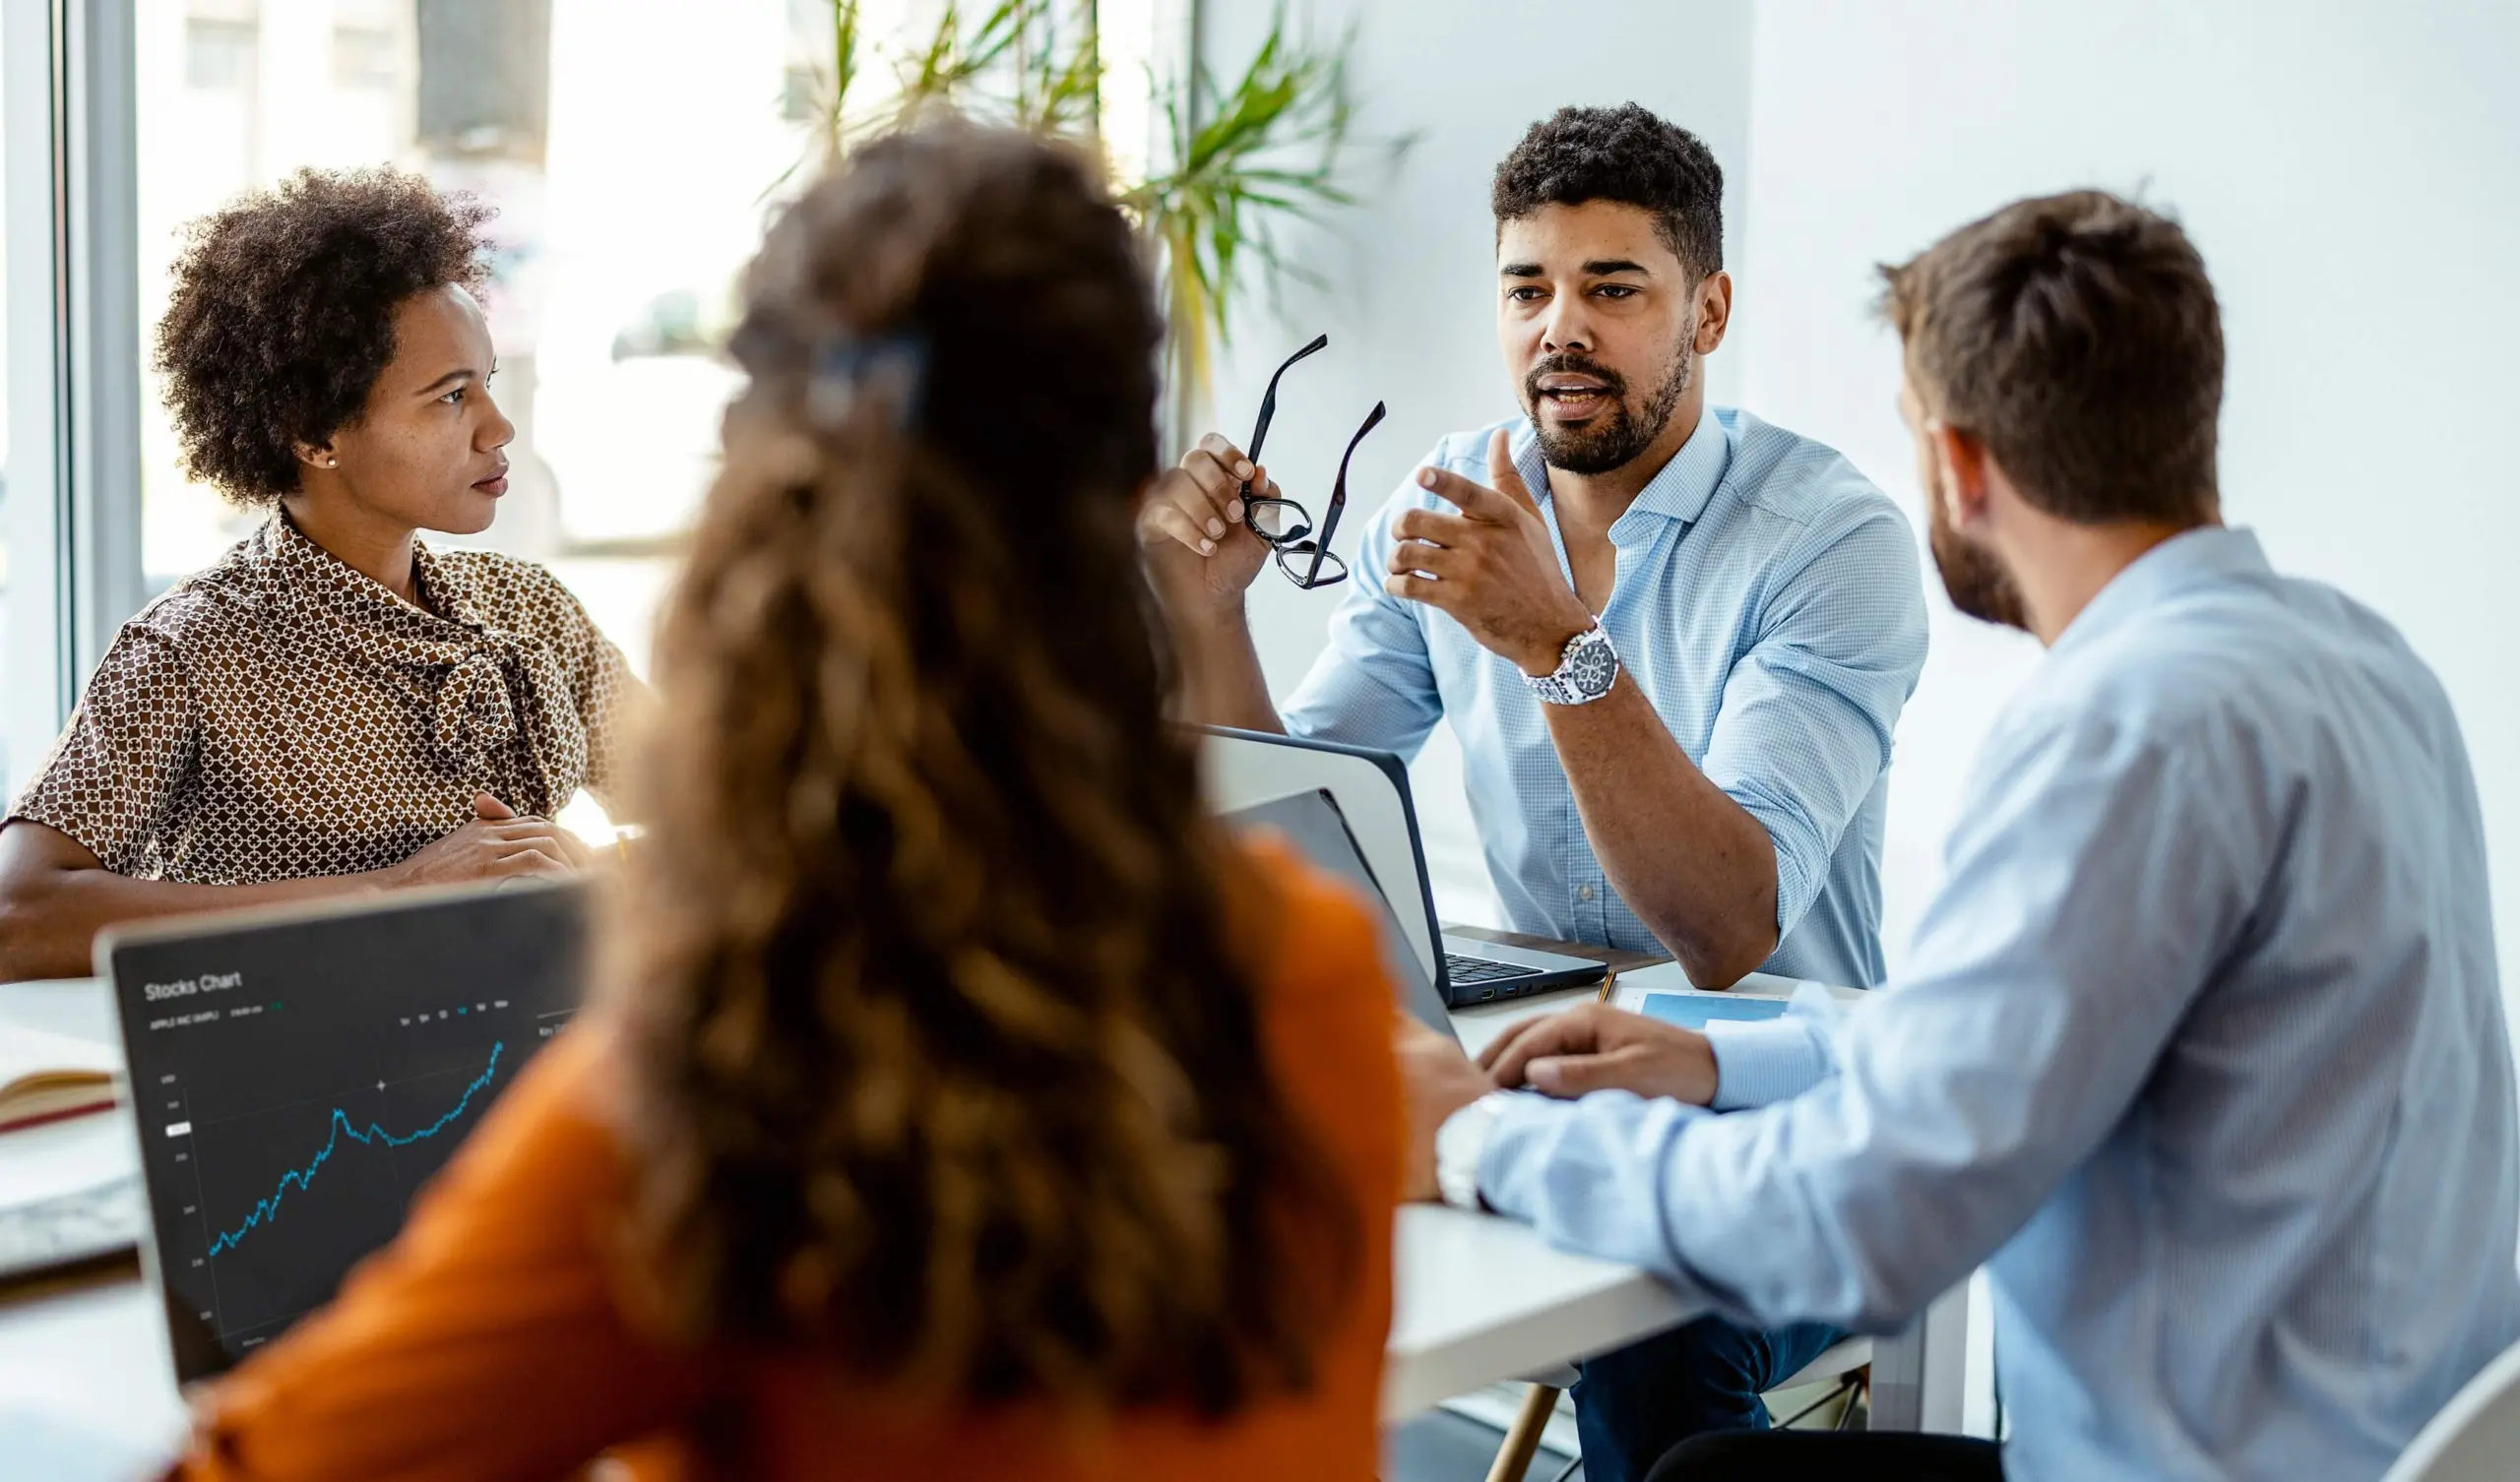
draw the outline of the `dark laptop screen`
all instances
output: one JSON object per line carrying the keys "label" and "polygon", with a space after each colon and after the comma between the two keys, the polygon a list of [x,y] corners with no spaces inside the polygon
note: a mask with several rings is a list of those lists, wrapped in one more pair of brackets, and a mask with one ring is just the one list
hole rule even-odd
{"label": "dark laptop screen", "polygon": [[1313,790],[1226,813],[1226,821],[1236,830],[1263,828],[1278,831],[1315,866],[1350,881],[1376,916],[1385,964],[1393,979],[1402,1006],[1430,1027],[1449,1036],[1455,1033],[1440,993],[1426,974],[1377,878],[1365,862],[1335,800],[1327,790]]}
{"label": "dark laptop screen", "polygon": [[350,1266],[394,1237],[413,1196],[581,1000],[584,900],[576,890],[535,887],[276,922],[157,928],[107,947],[125,1043],[158,1270],[179,1381],[189,1382],[222,1370],[331,1297]]}

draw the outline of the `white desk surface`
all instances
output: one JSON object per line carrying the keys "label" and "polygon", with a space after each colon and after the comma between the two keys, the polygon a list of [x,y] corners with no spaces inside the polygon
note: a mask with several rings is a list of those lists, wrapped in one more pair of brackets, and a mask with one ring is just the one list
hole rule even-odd
{"label": "white desk surface", "polygon": [[[1385,1381],[1384,1415],[1398,1420],[1449,1396],[1618,1346],[1697,1316],[1669,1287],[1634,1267],[1552,1250],[1525,1225],[1436,1206],[1412,1206],[1401,1211],[1397,1233],[1395,1313]],[[15,1450],[11,1437],[69,1429],[82,1441],[112,1441],[138,1458],[159,1451],[180,1434],[184,1411],[172,1384],[163,1327],[145,1286],[125,1280],[0,1307],[0,1453]],[[10,1135],[0,1166],[0,1196],[28,1197],[54,1181],[89,1182],[107,1159],[131,1160],[124,1114],[119,1111]],[[111,1006],[102,983],[0,984],[0,1019],[111,1040]],[[1473,1053],[1509,1022],[1582,1002],[1591,989],[1469,1009],[1455,1016],[1456,1027]],[[1769,979],[1743,988],[1776,993],[1792,985]]]}

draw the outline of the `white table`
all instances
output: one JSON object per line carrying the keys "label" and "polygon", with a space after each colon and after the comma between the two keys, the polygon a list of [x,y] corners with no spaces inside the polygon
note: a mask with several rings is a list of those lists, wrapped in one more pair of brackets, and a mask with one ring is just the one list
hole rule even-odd
{"label": "white table", "polygon": [[[141,1282],[123,1279],[0,1306],[0,1456],[40,1455],[24,1475],[109,1477],[128,1475],[166,1453],[181,1437],[186,1415],[173,1385],[163,1320]],[[138,1162],[126,1109],[71,1119],[0,1136],[0,1202],[12,1204],[82,1188]],[[101,981],[0,984],[0,1020],[106,1042],[117,1038],[110,996]]]}
{"label": "white table", "polygon": [[[1664,1283],[1633,1266],[1555,1250],[1519,1222],[1436,1206],[1412,1206],[1401,1211],[1395,1255],[1395,1316],[1387,1350],[1383,1409],[1386,1420],[1405,1418],[1454,1395],[1611,1349],[1700,1316]],[[1588,987],[1457,1011],[1451,1018],[1465,1048],[1474,1055],[1511,1022],[1563,1009],[1595,996]]]}
{"label": "white table", "polygon": [[[1403,1209],[1397,1230],[1395,1307],[1383,1404],[1386,1419],[1404,1418],[1458,1393],[1611,1349],[1699,1315],[1665,1284],[1634,1267],[1551,1249],[1526,1225],[1430,1205]],[[0,1451],[15,1425],[62,1425],[146,1456],[179,1436],[184,1412],[172,1385],[162,1322],[146,1287],[128,1279],[0,1308]],[[0,1019],[98,1038],[112,1037],[111,1004],[102,983],[0,984]],[[64,1142],[85,1139],[94,1159],[131,1158],[122,1111],[10,1135],[11,1169],[0,1171],[0,1195],[24,1172],[38,1176],[27,1138],[47,1138],[46,1164],[79,1155]],[[1463,1040],[1474,1052],[1508,1022],[1583,1001],[1588,989],[1464,1011],[1454,1017]],[[1767,979],[1744,987],[1773,993],[1792,985]]]}
{"label": "white table", "polygon": [[[1613,1349],[1701,1315],[1657,1279],[1631,1267],[1551,1251],[1523,1225],[1431,1207],[1404,1211],[1397,1259],[1397,1299],[1383,1407],[1387,1419],[1409,1415],[1448,1396]],[[1967,1285],[1937,1301],[1906,1333],[1875,1340],[1870,1408],[1873,1429],[1961,1433],[1966,1388]],[[1592,993],[1583,989],[1458,1011],[1452,1016],[1457,1033],[1473,1054],[1515,1020],[1568,1007]],[[1622,971],[1615,1002],[1632,1009],[1647,991],[1693,991],[1672,964]],[[1769,974],[1750,974],[1732,990],[1744,996],[1789,998],[1804,983]],[[1861,1003],[1867,996],[1855,989],[1828,987],[1842,1001]]]}

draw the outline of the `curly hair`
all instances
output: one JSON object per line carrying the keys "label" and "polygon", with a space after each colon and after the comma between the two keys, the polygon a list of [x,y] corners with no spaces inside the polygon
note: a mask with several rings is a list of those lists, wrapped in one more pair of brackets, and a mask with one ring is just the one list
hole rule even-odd
{"label": "curly hair", "polygon": [[681,1339],[807,1345],[865,1382],[980,1405],[1032,1397],[1091,1410],[1175,1401],[1212,1415],[1312,1382],[1311,1346],[1354,1283],[1361,1216],[1265,1064],[1255,998],[1256,932],[1263,895],[1201,801],[1191,738],[1166,721],[1169,667],[1134,544],[1133,507],[1154,473],[1159,315],[1130,228],[1079,154],[1021,134],[940,123],[871,145],[784,213],[748,273],[731,353],[749,379],[724,415],[723,463],[661,622],[655,660],[662,718],[646,761],[646,845],[632,870],[618,944],[635,1194],[623,1236],[638,1305]]}
{"label": "curly hair", "polygon": [[1550,205],[1574,206],[1600,199],[1642,208],[1654,216],[1659,237],[1697,278],[1723,267],[1722,170],[1700,138],[1631,102],[1610,108],[1569,106],[1535,124],[1496,169],[1491,191],[1491,208],[1499,228]]}
{"label": "curly hair", "polygon": [[476,290],[486,278],[488,249],[479,229],[494,212],[466,195],[444,196],[418,175],[388,169],[331,172],[308,169],[191,223],[173,270],[174,289],[157,335],[154,368],[161,374],[185,471],[244,507],[273,504],[299,486],[298,444],[323,442],[355,419],[395,351],[394,309],[416,293],[451,283]]}

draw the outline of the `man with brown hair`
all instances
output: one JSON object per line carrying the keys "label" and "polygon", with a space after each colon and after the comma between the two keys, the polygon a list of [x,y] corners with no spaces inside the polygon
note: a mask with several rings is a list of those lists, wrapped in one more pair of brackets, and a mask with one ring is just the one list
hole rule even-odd
{"label": "man with brown hair", "polygon": [[2168,1477],[2373,1478],[2456,1389],[2520,1333],[2515,1112],[2475,789],[2456,720],[2433,675],[2386,623],[2332,588],[2273,573],[2253,536],[2221,526],[2215,453],[2224,354],[2217,307],[2201,259],[2175,222],[2107,194],[2083,192],[2013,204],[1885,273],[1938,567],[1959,607],[2036,634],[2049,656],[1991,730],[1947,849],[1947,880],[1890,992],[1841,1017],[1812,1001],[1785,1019],[1691,1032],[1597,1006],[1522,1027],[1472,1068],[1449,1044],[1411,1043],[1420,1185],[1532,1221],[1562,1245],[1645,1264],[1735,1319],[1893,1329],[1983,1262],[1993,1291],[2009,1440],[1797,1434],[1703,1436],[1667,1455],[1657,1476]]}

